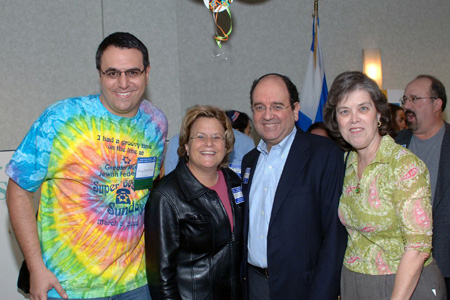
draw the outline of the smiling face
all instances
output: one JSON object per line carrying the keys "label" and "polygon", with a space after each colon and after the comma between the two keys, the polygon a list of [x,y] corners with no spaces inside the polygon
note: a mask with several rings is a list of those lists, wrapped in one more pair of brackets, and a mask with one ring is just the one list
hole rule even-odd
{"label": "smiling face", "polygon": [[[225,129],[217,119],[211,118],[201,117],[194,122],[190,131],[191,132],[189,142],[184,146],[189,157],[189,168],[195,176],[199,172],[203,173],[212,171],[216,171],[226,155],[225,139],[215,139],[210,137],[225,137]],[[195,138],[200,136],[204,137],[204,139]]]}
{"label": "smiling face", "polygon": [[[261,104],[267,108],[263,111],[259,112],[254,109],[253,116],[253,124],[258,134],[263,138],[267,145],[269,152],[271,147],[280,143],[292,130],[298,118],[299,104],[297,101],[292,107],[290,104],[290,96],[285,83],[279,76],[267,76],[260,81],[254,89],[252,97],[253,101],[252,103],[253,107]],[[286,108],[279,111],[270,108],[275,106],[280,105]]]}
{"label": "smiling face", "polygon": [[135,116],[143,99],[143,95],[148,81],[150,66],[141,74],[135,78],[128,78],[123,72],[118,79],[111,79],[100,72],[105,72],[110,70],[123,71],[134,69],[144,70],[142,53],[136,49],[118,48],[110,45],[103,53],[101,60],[101,71],[99,71],[100,81],[102,93],[100,99],[105,108],[112,113],[118,116],[125,117],[131,117]]}
{"label": "smiling face", "polygon": [[349,94],[337,105],[336,114],[339,130],[344,140],[347,142],[360,153],[366,152],[371,153],[375,153],[381,140],[377,125],[380,118],[380,115],[377,111],[374,103],[368,93],[362,90],[355,90]]}

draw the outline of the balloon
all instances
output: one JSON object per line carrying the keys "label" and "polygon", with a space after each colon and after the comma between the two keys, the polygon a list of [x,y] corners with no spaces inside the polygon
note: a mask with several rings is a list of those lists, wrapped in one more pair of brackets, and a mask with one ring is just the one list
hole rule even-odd
{"label": "balloon", "polygon": [[233,1],[234,0],[203,0],[204,3],[207,8],[211,11],[215,12],[215,13],[224,11],[228,7],[230,6]]}

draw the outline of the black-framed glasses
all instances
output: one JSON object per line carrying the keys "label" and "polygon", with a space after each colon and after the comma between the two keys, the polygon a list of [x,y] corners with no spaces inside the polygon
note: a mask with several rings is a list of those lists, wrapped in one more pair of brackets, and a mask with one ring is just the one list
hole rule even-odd
{"label": "black-framed glasses", "polygon": [[212,141],[214,143],[219,143],[224,141],[225,139],[226,138],[221,135],[215,135],[217,134],[211,135],[202,134],[198,134],[194,136],[189,138],[190,139],[203,143],[207,142],[208,139]]}
{"label": "black-framed glasses", "polygon": [[413,104],[417,102],[418,100],[425,99],[429,98],[435,100],[433,99],[437,99],[437,97],[431,96],[426,96],[422,97],[416,96],[412,96],[406,97],[408,96],[402,96],[399,100],[402,105],[405,105],[408,101]]}
{"label": "black-framed glasses", "polygon": [[[292,107],[292,104],[291,104],[287,106],[283,104],[274,104],[269,107],[269,110],[273,112],[280,112],[290,107]],[[256,104],[251,106],[251,110],[255,113],[262,113],[266,111],[267,109],[268,108],[264,105],[260,104]]]}
{"label": "black-framed glasses", "polygon": [[117,79],[121,77],[122,73],[124,73],[127,78],[132,79],[137,78],[145,71],[145,67],[143,70],[141,70],[137,68],[133,68],[128,70],[122,71],[120,71],[116,69],[109,69],[105,71],[100,70],[101,73],[105,76],[110,79]]}

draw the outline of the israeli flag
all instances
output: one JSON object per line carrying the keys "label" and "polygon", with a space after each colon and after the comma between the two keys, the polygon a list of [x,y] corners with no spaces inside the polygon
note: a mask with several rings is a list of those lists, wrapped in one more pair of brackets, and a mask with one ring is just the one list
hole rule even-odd
{"label": "israeli flag", "polygon": [[307,70],[300,97],[300,104],[301,108],[299,114],[299,119],[296,124],[303,130],[306,131],[312,123],[324,121],[322,112],[328,95],[328,90],[324,71],[323,60],[320,41],[319,28],[319,20],[317,16],[313,16],[312,37],[312,42],[310,55]]}

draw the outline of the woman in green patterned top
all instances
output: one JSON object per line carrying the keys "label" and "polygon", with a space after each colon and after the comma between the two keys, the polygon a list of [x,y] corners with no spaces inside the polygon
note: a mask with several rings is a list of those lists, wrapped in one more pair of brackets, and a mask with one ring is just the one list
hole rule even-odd
{"label": "woman in green patterned top", "polygon": [[375,82],[360,72],[343,72],[333,82],[324,111],[325,122],[335,140],[346,150],[346,171],[343,189],[339,207],[339,216],[349,235],[343,266],[341,281],[341,296],[342,300],[353,299],[446,299],[446,288],[441,274],[431,255],[432,231],[431,195],[428,171],[424,163],[407,149],[396,144],[388,134],[391,130],[390,110],[387,100]]}

